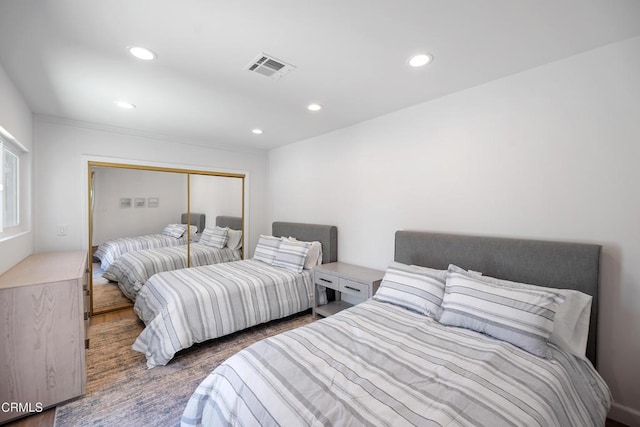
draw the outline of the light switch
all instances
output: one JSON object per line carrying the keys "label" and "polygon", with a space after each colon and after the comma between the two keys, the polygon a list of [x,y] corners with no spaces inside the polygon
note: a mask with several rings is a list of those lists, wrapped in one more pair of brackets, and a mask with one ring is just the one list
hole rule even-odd
{"label": "light switch", "polygon": [[64,225],[57,225],[57,235],[60,236],[66,236],[67,234],[67,226],[66,224]]}

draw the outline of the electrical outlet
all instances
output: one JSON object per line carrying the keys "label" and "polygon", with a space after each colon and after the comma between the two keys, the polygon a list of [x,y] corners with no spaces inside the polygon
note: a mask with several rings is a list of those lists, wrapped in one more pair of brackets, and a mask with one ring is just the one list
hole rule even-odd
{"label": "electrical outlet", "polygon": [[57,225],[57,235],[60,236],[66,236],[67,234],[67,225]]}

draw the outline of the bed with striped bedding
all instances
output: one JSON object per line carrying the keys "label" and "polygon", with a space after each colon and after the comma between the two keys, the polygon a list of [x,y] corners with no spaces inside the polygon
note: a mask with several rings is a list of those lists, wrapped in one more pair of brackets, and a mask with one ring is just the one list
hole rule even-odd
{"label": "bed with striped bedding", "polygon": [[[125,296],[135,302],[137,295],[144,284],[150,277],[159,272],[170,271],[188,267],[187,262],[187,245],[179,245],[125,253],[113,262],[103,274],[103,278],[116,282]],[[190,266],[194,267],[241,260],[241,250],[233,250],[227,247],[221,249],[198,243],[190,243]]]}
{"label": "bed with striped bedding", "polygon": [[125,253],[149,249],[188,244],[186,234],[179,238],[172,237],[164,234],[153,234],[148,235],[125,237],[121,237],[107,241],[99,245],[94,256],[100,260],[102,270],[106,271],[112,263]]}
{"label": "bed with striped bedding", "polygon": [[223,336],[262,323],[281,318],[309,309],[312,305],[314,294],[311,270],[296,273],[255,260],[238,261],[158,273],[150,278],[139,292],[134,309],[146,326],[133,345],[133,349],[145,353],[148,368],[167,364],[177,351],[190,347],[192,344]]}
{"label": "bed with striped bedding", "polygon": [[234,355],[212,372],[199,386],[187,404],[181,420],[183,426],[246,425],[297,425],[366,425],[501,426],[505,425],[548,426],[603,426],[611,400],[609,390],[590,362],[570,355],[552,346],[553,360],[540,358],[505,342],[465,329],[445,326],[428,317],[388,303],[371,300],[303,327],[261,341]]}

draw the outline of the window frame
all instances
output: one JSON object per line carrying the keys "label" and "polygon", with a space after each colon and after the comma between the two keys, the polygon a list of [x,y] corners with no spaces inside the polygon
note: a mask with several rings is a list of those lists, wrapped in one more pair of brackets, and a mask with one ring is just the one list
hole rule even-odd
{"label": "window frame", "polygon": [[[26,148],[0,125],[0,184],[3,188],[0,188],[0,240],[11,237],[21,232],[24,225],[24,221],[22,209],[22,199],[24,190],[22,187],[22,181],[21,176],[24,158],[24,155],[29,152]],[[15,223],[5,226],[4,209],[5,211],[5,200],[7,188],[5,180],[5,158],[8,154],[15,157],[16,165],[16,169],[14,175],[15,184],[11,186],[15,192]]]}

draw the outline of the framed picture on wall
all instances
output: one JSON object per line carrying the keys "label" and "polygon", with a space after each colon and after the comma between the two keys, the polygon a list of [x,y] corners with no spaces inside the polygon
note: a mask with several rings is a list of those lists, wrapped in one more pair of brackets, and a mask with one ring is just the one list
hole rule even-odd
{"label": "framed picture on wall", "polygon": [[132,199],[130,198],[120,198],[120,208],[131,208],[132,204]]}
{"label": "framed picture on wall", "polygon": [[135,198],[134,205],[135,208],[144,208],[146,205],[146,198]]}
{"label": "framed picture on wall", "polygon": [[147,207],[150,208],[157,208],[159,205],[159,198],[155,197],[151,197],[147,198]]}

